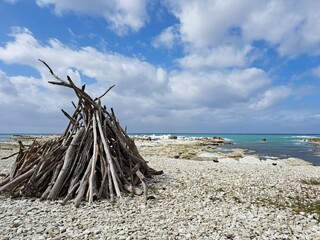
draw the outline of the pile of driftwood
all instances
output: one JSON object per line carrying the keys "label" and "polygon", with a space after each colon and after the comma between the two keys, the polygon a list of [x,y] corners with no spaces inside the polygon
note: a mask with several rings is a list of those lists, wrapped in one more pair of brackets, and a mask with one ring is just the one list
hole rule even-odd
{"label": "pile of driftwood", "polygon": [[[128,193],[140,195],[144,194],[146,204],[147,198],[147,186],[144,178],[163,173],[149,167],[144,159],[140,155],[134,142],[121,127],[112,108],[110,113],[101,104],[100,100],[113,86],[108,89],[102,96],[92,99],[85,91],[85,86],[78,88],[68,76],[66,81],[58,77],[44,61],[39,60],[46,65],[50,72],[58,81],[53,81],[49,83],[73,89],[78,99],[78,104],[73,104],[75,109],[72,115],[62,111],[69,120],[66,130],[61,137],[41,143],[35,141],[27,147],[20,143],[20,150],[9,174],[0,184],[0,193],[15,197],[37,197],[43,200],[54,200],[62,198],[64,203],[73,198],[76,206],[80,204],[82,200],[87,200],[90,204],[97,199],[123,199],[123,193]],[[143,191],[138,187],[142,185]]]}

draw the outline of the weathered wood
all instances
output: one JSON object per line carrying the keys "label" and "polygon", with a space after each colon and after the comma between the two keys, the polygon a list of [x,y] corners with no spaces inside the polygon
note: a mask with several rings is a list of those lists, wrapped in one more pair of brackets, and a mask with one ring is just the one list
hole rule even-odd
{"label": "weathered wood", "polygon": [[136,170],[136,174],[140,180],[143,186],[144,191],[144,195],[145,205],[147,205],[148,190],[147,186],[145,182],[145,178],[143,174],[138,170],[137,172]]}
{"label": "weathered wood", "polygon": [[34,172],[35,168],[33,168],[18,177],[9,182],[1,187],[0,188],[0,193],[6,192],[10,192],[11,189],[15,188],[23,181],[29,177],[32,176],[33,172]]}
{"label": "weathered wood", "polygon": [[51,190],[48,196],[48,199],[53,199],[51,200],[57,199],[61,190],[63,181],[64,181],[68,173],[68,171],[74,159],[74,154],[77,149],[77,146],[81,138],[84,131],[84,128],[80,128],[76,134],[69,147],[67,150],[64,161],[64,163],[58,177]]}
{"label": "weathered wood", "polygon": [[92,159],[93,157],[91,171],[89,182],[89,204],[92,205],[93,201],[94,186],[95,176],[95,171],[98,154],[99,153],[98,150],[99,147],[97,141],[97,131],[96,117],[97,116],[93,115],[93,137],[94,135],[93,144],[93,152]]}
{"label": "weathered wood", "polygon": [[10,181],[10,177],[9,176],[5,178],[0,182],[0,187],[5,185]]}
{"label": "weathered wood", "polygon": [[80,127],[77,121],[66,112],[62,109],[61,110],[63,113],[70,121],[76,128],[80,128]]}
{"label": "weathered wood", "polygon": [[94,102],[95,101],[98,100],[105,96],[114,86],[115,88],[115,85],[112,85],[112,86],[108,88],[105,92],[106,93],[104,93],[99,97],[95,98]]}
{"label": "weathered wood", "polygon": [[114,192],[113,187],[111,173],[110,166],[109,164],[107,169],[108,171],[108,183],[109,197],[112,202],[114,199]]}
{"label": "weathered wood", "polygon": [[108,163],[110,167],[111,176],[113,181],[113,185],[114,185],[117,196],[122,200],[122,196],[119,188],[116,176],[116,174],[110,151],[109,145],[107,144],[106,139],[103,132],[99,116],[98,112],[96,112],[97,123],[99,131],[103,145],[106,155]]}
{"label": "weathered wood", "polygon": [[15,152],[17,153],[14,153],[6,157],[2,157],[1,160],[5,160],[10,158],[14,156],[19,154],[19,152]]}
{"label": "weathered wood", "polygon": [[45,191],[40,198],[40,201],[47,199],[48,196],[57,177],[59,173],[62,166],[62,162],[59,162],[53,173],[52,178],[51,176],[50,182]]}
{"label": "weathered wood", "polygon": [[91,160],[82,179],[80,185],[78,189],[78,193],[75,199],[75,205],[77,208],[80,204],[84,196],[87,191],[87,188],[89,176],[91,169],[92,162]]}
{"label": "weathered wood", "polygon": [[80,183],[81,182],[77,182],[70,190],[66,196],[63,201],[63,204],[67,204],[65,203],[70,200],[72,197],[72,196],[77,188],[79,187]]}
{"label": "weathered wood", "polygon": [[[74,198],[74,205],[79,206],[82,200],[87,200],[91,206],[95,200],[105,198],[112,201],[116,198],[123,202],[123,193],[128,193],[140,195],[144,192],[145,203],[147,199],[147,187],[145,178],[162,172],[150,168],[139,152],[134,142],[121,127],[113,109],[109,113],[106,107],[101,105],[101,99],[115,86],[112,86],[97,98],[93,99],[85,92],[85,84],[79,89],[68,75],[66,81],[58,77],[44,61],[40,60],[49,70],[51,74],[56,80],[49,83],[72,89],[78,98],[78,104],[72,103],[75,111],[70,115],[62,109],[63,114],[68,118],[68,124],[60,138],[43,142],[35,141],[29,146],[19,142],[20,148],[9,174],[0,183],[0,192],[15,197],[40,197],[40,200],[64,198],[63,204]],[[141,182],[143,191],[139,187]]]}
{"label": "weathered wood", "polygon": [[107,183],[108,175],[108,170],[106,162],[103,156],[101,154],[100,158],[101,168],[102,179],[101,183],[100,187],[101,186],[98,192],[98,199],[105,195],[107,195],[107,186],[109,186],[105,183]]}

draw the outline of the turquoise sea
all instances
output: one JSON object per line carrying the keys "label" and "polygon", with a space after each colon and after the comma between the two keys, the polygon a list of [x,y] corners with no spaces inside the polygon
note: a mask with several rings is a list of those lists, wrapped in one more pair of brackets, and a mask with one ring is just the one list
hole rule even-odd
{"label": "turquoise sea", "polygon": [[[191,138],[212,137],[216,136],[221,137],[232,142],[234,145],[230,145],[221,147],[222,151],[237,147],[247,149],[251,152],[260,156],[265,157],[269,157],[284,158],[293,157],[303,159],[307,161],[311,162],[315,165],[320,166],[320,156],[317,155],[317,148],[307,141],[307,139],[312,138],[320,138],[320,134],[211,134],[195,133],[191,134],[173,133],[165,133],[167,134],[159,133],[155,134],[151,133],[143,133],[142,135],[146,135],[155,138],[159,138],[163,137],[167,135],[174,135],[182,138],[185,137]],[[260,142],[264,137],[268,142]],[[130,135],[140,135],[142,134],[134,134],[134,133]],[[318,153],[320,154],[320,149]]]}
{"label": "turquoise sea", "polygon": [[[131,133],[130,136],[142,136],[140,135],[150,136],[153,138],[162,138],[166,136],[173,135],[177,136],[180,138],[190,138],[217,137],[221,137],[233,143],[233,145],[231,145],[220,147],[220,151],[228,151],[228,149],[238,147],[247,149],[251,152],[263,157],[269,156],[268,157],[284,158],[293,157],[303,159],[312,163],[315,165],[320,166],[320,158],[315,151],[317,148],[308,142],[307,139],[312,138],[320,138],[320,134],[230,134],[196,133]],[[13,134],[0,134],[0,142],[7,141],[11,137],[15,135]],[[50,134],[14,134],[16,135],[40,136],[47,135],[52,135]],[[260,142],[264,137],[268,142]],[[319,150],[318,154],[320,154],[320,147]]]}

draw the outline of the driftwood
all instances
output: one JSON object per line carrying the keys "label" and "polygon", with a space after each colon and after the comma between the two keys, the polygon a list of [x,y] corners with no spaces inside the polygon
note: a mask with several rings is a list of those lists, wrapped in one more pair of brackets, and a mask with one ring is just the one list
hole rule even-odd
{"label": "driftwood", "polygon": [[63,198],[63,204],[73,198],[76,206],[86,199],[91,205],[95,199],[112,199],[117,198],[122,200],[125,192],[140,195],[144,193],[145,203],[147,199],[147,186],[144,178],[163,173],[161,171],[157,171],[149,167],[144,159],[140,155],[134,142],[121,127],[112,108],[110,114],[105,106],[101,106],[101,98],[111,90],[113,86],[98,98],[92,99],[85,91],[85,86],[78,88],[68,76],[66,81],[58,77],[44,61],[39,60],[46,66],[57,81],[50,81],[49,83],[73,89],[78,99],[78,105],[72,103],[75,108],[74,113],[70,115],[62,109],[62,113],[70,120],[62,136],[42,143],[35,141],[27,147],[20,143],[20,149],[10,172],[0,183],[0,193],[13,197],[37,197],[43,200],[54,200]]}

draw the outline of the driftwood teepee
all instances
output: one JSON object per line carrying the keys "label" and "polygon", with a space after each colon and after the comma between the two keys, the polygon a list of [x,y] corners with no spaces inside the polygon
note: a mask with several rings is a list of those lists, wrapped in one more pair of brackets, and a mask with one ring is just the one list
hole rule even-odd
{"label": "driftwood teepee", "polygon": [[[163,173],[149,167],[138,151],[134,142],[120,126],[112,108],[111,113],[101,106],[101,99],[113,86],[108,89],[102,96],[92,99],[85,91],[85,86],[78,88],[68,76],[66,81],[58,77],[44,61],[40,60],[46,66],[57,81],[50,81],[49,83],[73,89],[78,99],[78,105],[73,104],[75,108],[74,112],[71,116],[63,110],[64,115],[69,119],[69,124],[61,137],[41,143],[34,141],[28,148],[20,144],[20,150],[9,174],[0,184],[0,193],[14,197],[38,197],[43,200],[55,200],[62,197],[65,202],[73,198],[76,206],[83,200],[87,200],[90,204],[96,199],[111,199],[118,198],[122,200],[123,193],[127,192],[139,195],[143,193],[147,202],[147,186],[144,178]],[[143,191],[138,187],[141,183]]]}

